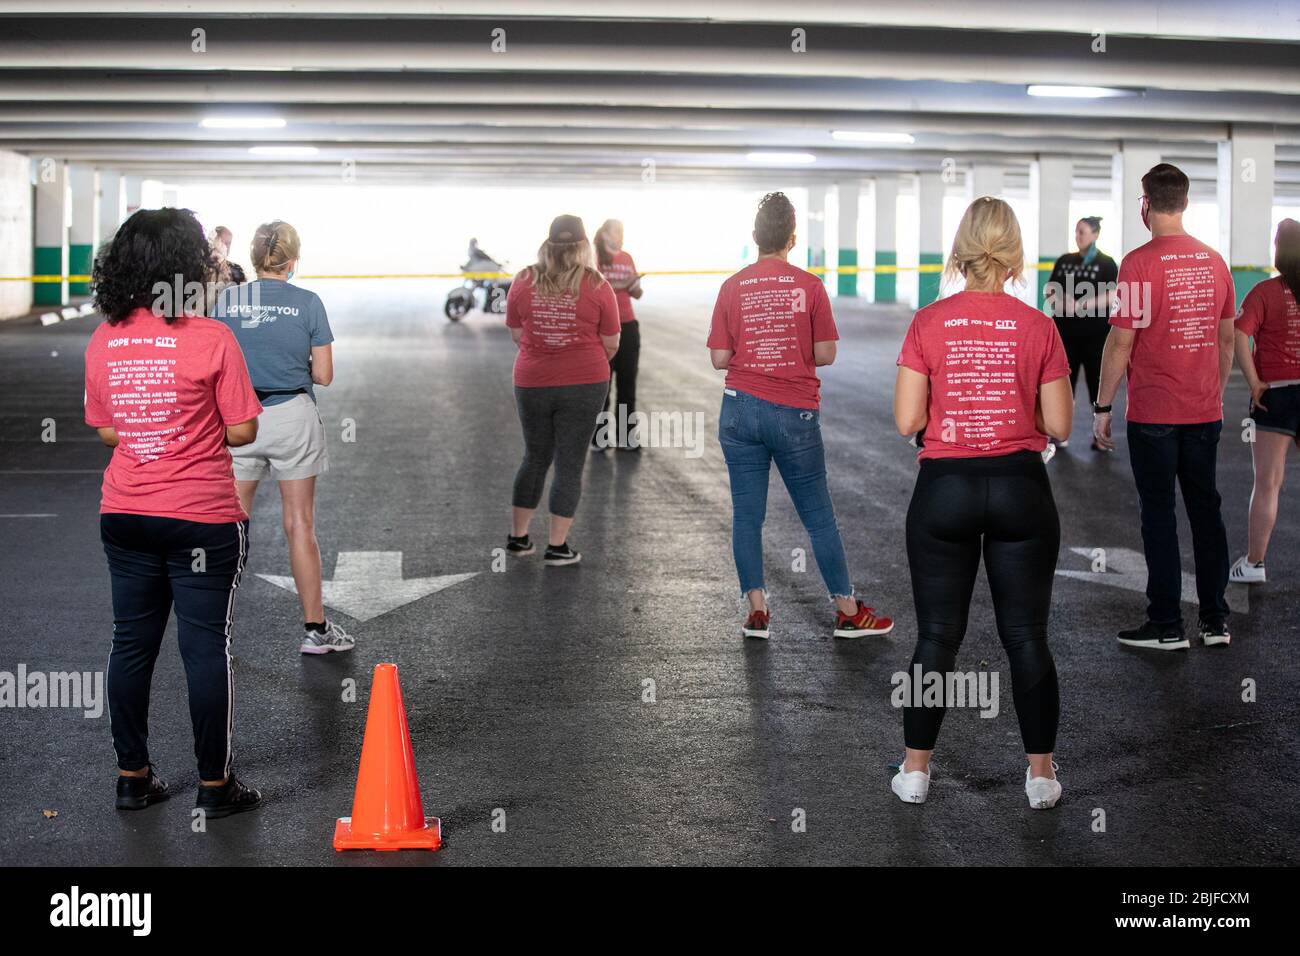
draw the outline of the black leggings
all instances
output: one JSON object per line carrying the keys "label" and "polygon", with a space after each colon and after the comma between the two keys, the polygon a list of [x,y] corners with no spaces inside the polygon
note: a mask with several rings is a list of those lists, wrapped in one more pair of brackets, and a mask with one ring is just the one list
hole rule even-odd
{"label": "black leggings", "polygon": [[548,471],[554,463],[554,473],[549,496],[549,510],[552,515],[571,518],[575,515],[581,492],[583,473],[593,429],[608,393],[608,382],[588,384],[541,387],[515,387],[516,404],[523,432],[525,454],[514,481],[512,503],[516,507],[535,509],[540,503]]}
{"label": "black leggings", "polygon": [[[1058,679],[1047,641],[1047,627],[1060,535],[1058,517],[1044,463],[1036,452],[1018,452],[1007,456],[923,461],[907,516],[906,537],[919,636],[909,672],[919,664],[924,674],[953,672],[958,650],[965,635],[973,589],[983,553],[999,635],[1009,660],[1014,702],[1026,753],[1042,754],[1054,751],[1059,715]],[[905,744],[910,749],[933,750],[945,711],[942,706],[904,706]]]}
{"label": "black leggings", "polygon": [[1103,352],[1109,329],[1108,323],[1103,319],[1090,319],[1069,318],[1057,321],[1070,368],[1071,392],[1076,389],[1080,371],[1083,371],[1090,402],[1097,402]]}
{"label": "black leggings", "polygon": [[[611,398],[616,391],[617,404],[626,406],[626,413],[629,420],[636,410],[636,386],[639,361],[640,345],[639,322],[635,319],[621,325],[619,349],[611,360]],[[609,409],[609,397],[605,408]]]}

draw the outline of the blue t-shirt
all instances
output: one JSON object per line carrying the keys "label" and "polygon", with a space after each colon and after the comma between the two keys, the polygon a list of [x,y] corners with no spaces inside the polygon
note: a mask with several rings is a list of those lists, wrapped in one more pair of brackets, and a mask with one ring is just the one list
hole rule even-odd
{"label": "blue t-shirt", "polygon": [[315,400],[310,361],[312,347],[329,344],[334,340],[325,309],[317,294],[280,280],[260,280],[223,290],[215,305],[215,318],[224,322],[232,329],[243,352],[252,382],[265,407],[289,401],[300,390]]}

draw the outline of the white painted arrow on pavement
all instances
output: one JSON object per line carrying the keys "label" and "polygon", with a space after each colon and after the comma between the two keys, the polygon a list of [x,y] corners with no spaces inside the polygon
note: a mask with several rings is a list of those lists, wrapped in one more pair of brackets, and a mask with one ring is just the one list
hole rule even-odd
{"label": "white painted arrow on pavement", "polygon": [[[1106,571],[1078,570],[1057,570],[1055,574],[1068,578],[1120,588],[1145,594],[1147,581],[1147,566],[1143,554],[1128,548],[1104,548]],[[1195,605],[1199,603],[1194,575],[1183,570],[1181,601]],[[1231,604],[1243,614],[1249,611],[1248,588],[1233,588]],[[1080,547],[1071,547],[1071,552],[1092,561],[1095,549]]]}
{"label": "white painted arrow on pavement", "polygon": [[[408,579],[402,578],[402,552],[398,551],[339,552],[333,580],[322,581],[322,596],[324,604],[359,621],[366,621],[476,576],[477,572]],[[293,577],[259,574],[259,578],[297,594]]]}

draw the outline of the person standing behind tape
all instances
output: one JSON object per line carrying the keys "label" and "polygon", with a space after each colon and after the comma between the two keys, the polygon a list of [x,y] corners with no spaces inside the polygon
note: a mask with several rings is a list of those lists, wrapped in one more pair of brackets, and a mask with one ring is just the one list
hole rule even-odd
{"label": "person standing behind tape", "polygon": [[544,561],[547,566],[576,565],[582,557],[567,541],[580,497],[589,441],[608,394],[611,360],[620,348],[620,324],[615,291],[597,269],[581,218],[563,214],[553,219],[547,240],[539,248],[538,261],[514,277],[507,298],[506,323],[518,348],[513,374],[515,397],[526,450],[513,484],[512,528],[507,541],[507,552],[518,557],[535,552],[528,531],[553,463],[555,468],[549,496],[550,526]]}
{"label": "person standing behind tape", "polygon": [[[1085,217],[1076,223],[1075,238],[1078,252],[1064,255],[1057,259],[1045,290],[1045,302],[1048,312],[1054,317],[1068,357],[1072,390],[1077,387],[1079,375],[1083,372],[1090,402],[1097,402],[1102,355],[1109,329],[1110,295],[1118,276],[1118,267],[1113,259],[1100,251],[1097,246],[1102,217]],[[1068,445],[1068,433],[1057,442],[1058,448]],[[1105,451],[1094,438],[1092,445],[1093,451]]]}
{"label": "person standing behind tape", "polygon": [[1228,645],[1226,588],[1229,578],[1229,554],[1216,477],[1217,453],[1223,422],[1223,397],[1231,370],[1234,347],[1235,292],[1230,271],[1220,254],[1184,231],[1182,217],[1188,203],[1189,179],[1179,168],[1162,162],[1143,175],[1140,214],[1153,239],[1123,257],[1103,361],[1099,398],[1094,405],[1094,438],[1105,450],[1113,449],[1112,404],[1122,378],[1127,378],[1127,434],[1131,464],[1139,499],[1143,546],[1148,569],[1146,621],[1139,627],[1118,632],[1121,645],[1162,650],[1188,649],[1181,610],[1182,572],[1178,537],[1175,486],[1180,487],[1191,530],[1199,607],[1199,635],[1204,646]]}
{"label": "person standing behind tape", "polygon": [[251,244],[251,257],[258,276],[254,282],[221,293],[215,314],[233,330],[245,354],[256,392],[264,407],[257,441],[234,453],[234,471],[240,499],[250,515],[259,481],[268,476],[279,481],[283,526],[288,543],[291,569],[304,614],[304,631],[299,652],[314,655],[351,650],[356,642],[343,628],[326,617],[322,599],[321,556],[314,528],[315,479],[329,468],[324,427],[315,400],[314,385],[328,386],[333,379],[332,334],[325,309],[317,294],[290,284],[300,256],[300,238],[292,225],[278,220],[258,226]]}
{"label": "person standing behind tape", "polygon": [[178,643],[185,672],[200,784],[195,805],[209,818],[256,808],[262,795],[237,779],[233,771],[234,685],[230,653],[235,595],[247,555],[247,514],[235,491],[229,449],[255,440],[261,409],[238,345],[226,325],[186,310],[179,302],[156,299],[158,285],[187,287],[203,283],[210,272],[210,249],[197,220],[190,211],[168,208],[133,213],[96,257],[93,269],[94,302],[106,320],[93,333],[85,354],[85,421],[114,452],[103,475],[100,529],[111,577],[114,626],[106,680],[112,735],[118,762],[116,808],[139,811],[170,796],[169,786],[155,773],[148,749],[151,683],[170,614],[175,609]]}
{"label": "person standing behind tape", "polygon": [[771,467],[774,461],[811,541],[818,569],[837,613],[833,635],[844,639],[887,634],[893,629],[892,619],[877,614],[855,596],[829,490],[819,415],[821,386],[815,369],[834,363],[838,334],[824,284],[819,278],[787,262],[795,242],[795,209],[784,193],[773,192],[761,199],[751,235],[760,250],[758,261],[725,280],[719,292],[707,341],[713,368],[726,371],[719,423],[719,437],[729,474],[733,510],[732,543],[742,599],[748,601],[749,613],[741,629],[742,637],[764,639],[770,637],[770,616],[765,585],[762,539]]}
{"label": "person standing behind tape", "polygon": [[[609,425],[608,434],[618,436],[616,448],[639,453],[641,447],[638,437],[632,433],[636,406],[636,389],[640,348],[639,324],[631,300],[641,298],[643,291],[633,258],[623,249],[624,229],[622,222],[611,219],[604,222],[595,235],[594,242],[598,267],[615,292],[621,325],[619,349],[611,361],[611,398],[616,394],[616,402]],[[598,439],[600,428],[592,442],[594,450],[604,450]],[[621,426],[622,421],[628,423],[626,434]],[[611,408],[607,397],[606,412]]]}

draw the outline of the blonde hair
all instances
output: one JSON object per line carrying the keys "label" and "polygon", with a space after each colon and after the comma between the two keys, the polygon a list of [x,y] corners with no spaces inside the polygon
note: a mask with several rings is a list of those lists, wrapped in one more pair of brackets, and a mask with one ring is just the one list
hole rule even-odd
{"label": "blonde hair", "polygon": [[621,237],[624,233],[624,228],[621,221],[614,219],[607,219],[599,228],[595,234],[593,243],[595,248],[597,258],[599,265],[609,265],[612,261],[612,256],[607,255],[608,251],[607,242],[610,237],[616,233]]}
{"label": "blonde hair", "polygon": [[1008,277],[1018,283],[1023,281],[1024,253],[1020,228],[1013,210],[1005,201],[987,196],[975,200],[966,210],[960,222],[944,272],[945,280],[961,276],[973,284],[999,290]]}
{"label": "blonde hair", "polygon": [[545,241],[538,250],[538,261],[527,269],[536,290],[543,296],[579,296],[583,277],[589,278],[594,289],[606,280],[595,268],[591,245],[587,239],[576,242],[560,243]]}
{"label": "blonde hair", "polygon": [[300,258],[300,238],[295,228],[286,222],[279,220],[261,224],[256,230],[250,248],[251,260],[257,272],[279,273],[284,271],[290,261]]}

